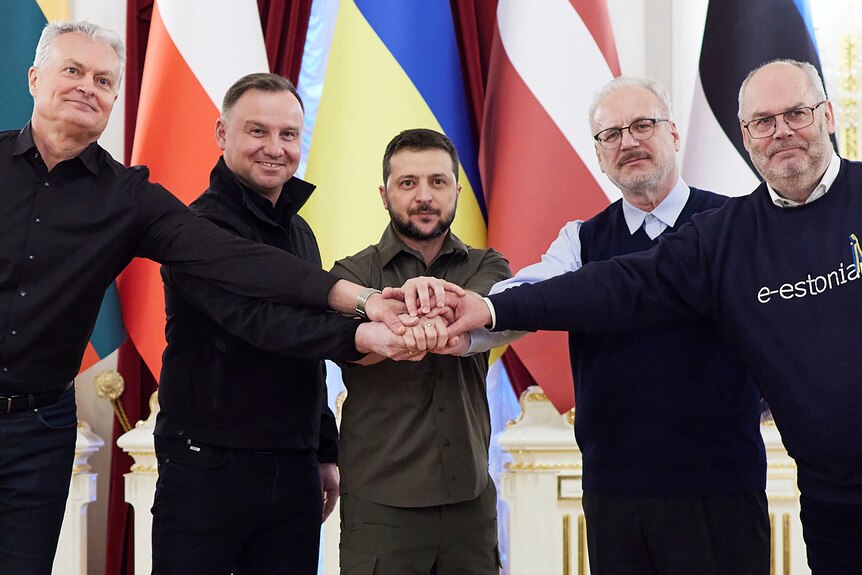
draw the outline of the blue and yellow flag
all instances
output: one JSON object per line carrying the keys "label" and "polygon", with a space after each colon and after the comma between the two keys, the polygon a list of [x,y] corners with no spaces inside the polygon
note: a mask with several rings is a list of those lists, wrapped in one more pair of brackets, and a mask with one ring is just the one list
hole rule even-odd
{"label": "blue and yellow flag", "polygon": [[[67,0],[0,0],[0,55],[0,130],[19,130],[30,120],[33,102],[28,90],[27,72],[32,64],[38,40],[45,25],[50,21],[71,19]],[[101,309],[83,359],[81,370],[86,369],[115,350],[126,338],[115,284],[111,284],[105,295]]]}
{"label": "blue and yellow flag", "polygon": [[459,181],[463,185],[453,230],[465,243],[478,247],[486,246],[485,210],[478,171],[475,140],[471,128],[450,4],[448,0],[432,0],[406,3],[395,0],[342,0],[339,7],[320,104],[312,138],[305,177],[319,187],[301,213],[314,229],[320,245],[324,268],[329,269],[335,260],[350,255],[378,241],[389,219],[378,194],[378,186],[382,184],[382,158],[386,145],[397,133],[410,128],[430,128],[444,133],[454,142],[461,161]]}

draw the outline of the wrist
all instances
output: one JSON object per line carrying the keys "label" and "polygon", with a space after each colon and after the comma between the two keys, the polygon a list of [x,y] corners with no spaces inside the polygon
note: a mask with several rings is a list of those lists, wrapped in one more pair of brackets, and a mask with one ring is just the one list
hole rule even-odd
{"label": "wrist", "polygon": [[481,297],[487,307],[489,320],[484,326],[484,327],[490,330],[494,329],[496,325],[496,314],[495,309],[491,300],[487,297]]}
{"label": "wrist", "polygon": [[357,316],[365,320],[369,319],[366,308],[369,299],[375,294],[381,294],[380,290],[373,288],[364,288],[359,294],[355,303],[354,312]]}

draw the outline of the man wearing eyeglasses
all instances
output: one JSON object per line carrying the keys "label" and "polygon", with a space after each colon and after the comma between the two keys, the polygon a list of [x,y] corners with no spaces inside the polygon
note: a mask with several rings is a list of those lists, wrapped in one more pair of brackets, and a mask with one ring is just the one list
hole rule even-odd
{"label": "man wearing eyeglasses", "polygon": [[[729,199],[722,208],[697,217],[645,256],[629,256],[597,264],[537,284],[519,286],[488,298],[495,315],[494,329],[550,329],[584,331],[605,331],[657,325],[679,317],[713,321],[728,341],[734,341],[769,405],[787,450],[797,463],[803,533],[813,575],[862,574],[862,371],[859,366],[862,313],[862,246],[862,164],[840,159],[831,149],[830,136],[835,126],[833,112],[817,70],[808,63],[784,60],[768,63],[753,71],[740,87],[739,116],[744,143],[765,182],[747,197]],[[474,293],[460,301],[449,334],[491,323],[491,307]]]}
{"label": "man wearing eyeglasses", "polygon": [[[577,406],[575,435],[583,454],[583,498],[592,575],[766,574],[769,567],[769,522],[765,492],[765,452],[759,429],[759,393],[736,354],[723,342],[714,325],[700,320],[684,320],[653,328],[606,334],[570,333],[570,353]],[[721,206],[728,198],[690,187],[680,178],[676,158],[681,138],[672,117],[670,99],[663,88],[651,80],[621,77],[609,82],[594,98],[589,117],[600,168],[621,191],[623,198],[589,220],[568,222],[539,262],[523,269],[513,278],[494,285],[493,294],[522,283],[533,283],[618,255],[648,250],[700,212]],[[499,335],[482,330],[470,332],[470,353],[513,340],[522,333]]]}

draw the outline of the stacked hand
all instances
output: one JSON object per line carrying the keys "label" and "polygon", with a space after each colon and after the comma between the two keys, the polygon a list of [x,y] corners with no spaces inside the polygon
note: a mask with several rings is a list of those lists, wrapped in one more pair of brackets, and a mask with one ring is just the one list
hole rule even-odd
{"label": "stacked hand", "polygon": [[[486,306],[477,295],[449,282],[434,277],[417,277],[409,280],[400,288],[386,288],[382,294],[371,296],[366,303],[366,313],[373,322],[361,325],[357,332],[357,349],[361,352],[372,353],[398,360],[421,360],[428,352],[459,355],[465,352],[469,344],[469,334],[462,334],[464,322],[459,319],[465,312],[460,309],[468,299],[475,299],[487,310]],[[453,331],[453,327],[459,328],[458,332]]]}

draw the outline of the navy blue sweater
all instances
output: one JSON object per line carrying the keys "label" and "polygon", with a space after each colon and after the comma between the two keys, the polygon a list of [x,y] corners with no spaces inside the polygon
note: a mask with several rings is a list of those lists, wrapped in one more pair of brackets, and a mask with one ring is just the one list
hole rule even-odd
{"label": "navy blue sweater", "polygon": [[813,203],[794,208],[775,207],[763,184],[748,197],[730,199],[721,209],[694,216],[690,222],[650,251],[588,264],[579,270],[537,284],[518,286],[491,297],[497,311],[497,329],[611,331],[652,325],[677,318],[709,317],[738,348],[769,405],[789,453],[797,462],[799,488],[805,496],[836,503],[862,503],[862,370],[860,364],[862,313],[862,284],[859,280],[860,250],[857,239],[862,236],[862,164],[843,160],[839,175],[826,195]]}
{"label": "navy blue sweater", "polygon": [[[765,489],[765,452],[759,428],[760,396],[737,354],[724,343],[714,324],[704,317],[645,329],[608,333],[569,333],[570,351],[577,406],[575,433],[584,458],[584,490],[596,493],[629,496],[710,496],[745,493]],[[580,227],[582,262],[607,260],[614,256],[647,250],[657,243],[640,228],[633,235],[628,229],[619,200]],[[697,213],[719,207],[729,198],[693,189],[675,225],[663,232],[670,235]]]}

